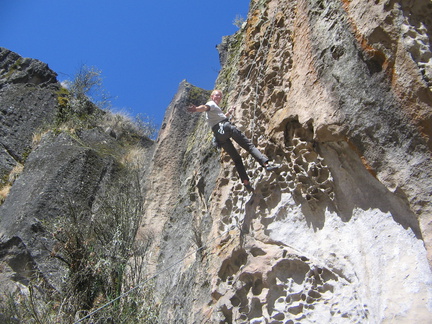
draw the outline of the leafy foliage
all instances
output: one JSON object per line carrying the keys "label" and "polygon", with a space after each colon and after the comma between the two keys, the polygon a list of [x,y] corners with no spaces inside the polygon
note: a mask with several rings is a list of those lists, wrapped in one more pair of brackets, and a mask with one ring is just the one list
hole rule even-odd
{"label": "leafy foliage", "polygon": [[236,15],[235,19],[233,21],[233,25],[234,25],[239,28],[241,28],[244,22],[246,21],[245,18],[240,15]]}

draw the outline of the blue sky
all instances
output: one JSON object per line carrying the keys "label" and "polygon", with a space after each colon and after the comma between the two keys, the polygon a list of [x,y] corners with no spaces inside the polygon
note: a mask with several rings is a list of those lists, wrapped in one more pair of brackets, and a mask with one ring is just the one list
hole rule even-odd
{"label": "blue sky", "polygon": [[177,0],[109,0],[0,0],[0,46],[16,52],[22,56],[38,59],[48,64],[59,75],[58,80],[70,79],[82,65],[93,66],[101,70],[105,89],[113,98],[113,108],[126,110],[132,115],[142,112],[155,118],[156,123],[160,124],[166,109],[176,92],[180,82],[184,79],[197,86],[207,89],[212,89],[220,68],[218,53],[215,46],[221,42],[222,36],[234,34],[239,29],[232,24],[236,17],[240,16],[246,19],[250,0],[224,0],[216,1],[194,0],[181,1]]}

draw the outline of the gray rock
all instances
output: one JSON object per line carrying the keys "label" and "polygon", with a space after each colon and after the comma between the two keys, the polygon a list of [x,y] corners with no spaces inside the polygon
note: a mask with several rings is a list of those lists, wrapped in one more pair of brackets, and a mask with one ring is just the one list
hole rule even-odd
{"label": "gray rock", "polygon": [[0,88],[8,84],[17,84],[21,83],[35,85],[47,86],[57,82],[57,74],[49,68],[47,64],[35,59],[23,58],[16,53],[4,48],[0,48]]}
{"label": "gray rock", "polygon": [[[25,268],[25,263],[31,260],[51,285],[60,290],[62,279],[66,272],[65,264],[50,256],[54,242],[50,232],[46,229],[63,217],[70,217],[71,213],[91,208],[99,192],[109,183],[110,179],[119,169],[119,165],[111,155],[101,153],[88,147],[80,138],[74,138],[66,133],[55,134],[51,132],[45,135],[40,146],[29,155],[23,172],[14,184],[9,195],[4,204],[0,206],[0,235],[3,249],[0,253],[4,255],[9,265],[12,260],[15,265],[11,267],[15,269]],[[111,145],[113,150],[119,149],[108,135],[104,135],[97,130],[84,132],[86,138],[99,138],[103,137],[106,144]],[[18,255],[26,255],[26,258],[16,258],[6,257],[11,247],[19,251]],[[11,279],[24,277],[19,273],[14,273]]]}
{"label": "gray rock", "polygon": [[235,36],[231,35],[227,35],[229,36],[225,36],[222,38],[222,42],[216,46],[217,51],[218,49],[220,65],[223,67],[225,64],[229,56],[229,50],[231,45],[235,40]]}
{"label": "gray rock", "polygon": [[0,47],[0,185],[3,185],[9,173],[17,163],[23,163],[31,149],[32,136],[46,124],[50,124],[54,120],[58,105],[56,92],[60,86],[57,82],[55,73],[49,69],[47,65],[37,60],[21,58],[18,54]]}

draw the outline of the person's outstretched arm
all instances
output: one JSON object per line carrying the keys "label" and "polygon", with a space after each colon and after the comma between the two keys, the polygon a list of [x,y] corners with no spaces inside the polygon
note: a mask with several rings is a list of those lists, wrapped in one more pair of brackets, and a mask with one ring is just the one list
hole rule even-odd
{"label": "person's outstretched arm", "polygon": [[196,105],[190,105],[187,109],[187,111],[192,112],[204,112],[210,110],[210,107],[206,105],[194,106]]}

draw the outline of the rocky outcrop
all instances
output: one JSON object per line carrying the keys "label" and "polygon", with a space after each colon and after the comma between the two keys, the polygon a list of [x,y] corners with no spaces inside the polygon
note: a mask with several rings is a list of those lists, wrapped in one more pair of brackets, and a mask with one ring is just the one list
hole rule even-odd
{"label": "rocky outcrop", "polygon": [[[99,192],[105,188],[119,169],[117,162],[110,156],[103,156],[97,151],[82,143],[86,137],[99,141],[106,140],[110,137],[92,132],[88,132],[75,139],[64,133],[57,135],[49,133],[44,137],[39,147],[32,152],[27,159],[23,173],[19,176],[4,203],[0,207],[0,235],[4,247],[9,247],[1,253],[8,254],[10,249],[20,250],[31,259],[35,269],[55,288],[60,289],[67,272],[64,263],[57,259],[52,257],[55,241],[52,236],[52,230],[47,230],[62,217],[72,217],[73,212],[78,213],[82,210],[91,209]],[[13,259],[16,261],[7,263],[17,274],[26,278],[18,269],[26,267],[26,260]],[[112,140],[106,146],[114,146],[116,141]]]}
{"label": "rocky outcrop", "polygon": [[[255,189],[252,194],[244,189],[228,156],[212,147],[212,136],[202,115],[185,112],[188,105],[205,103],[210,93],[183,81],[168,108],[156,143],[147,150],[149,164],[141,163],[144,192],[144,210],[136,241],[152,237],[140,258],[149,277],[154,279],[155,294],[162,311],[158,314],[160,323],[408,323],[429,323],[432,313],[431,148],[431,117],[432,113],[430,44],[432,8],[427,2],[407,1],[258,0],[251,3],[247,21],[236,35],[225,38],[220,48],[222,68],[215,86],[224,91],[223,107],[237,106],[233,121],[263,152],[281,166],[275,173],[264,170],[245,151],[240,150]],[[19,122],[2,117],[2,134],[4,170],[25,159],[24,172],[17,178],[0,210],[2,282],[25,285],[30,273],[39,272],[49,286],[57,287],[65,270],[56,259],[49,260],[50,242],[44,223],[56,219],[75,203],[92,211],[98,210],[98,198],[117,175],[122,166],[115,157],[124,148],[99,128],[74,132],[48,132],[27,157],[12,136]],[[41,72],[27,63],[20,69],[27,71],[28,77],[2,70],[1,110],[17,117],[5,91],[31,88],[40,91],[50,88],[51,72]],[[37,103],[56,99],[41,91]],[[30,116],[36,114],[30,101],[23,110]],[[4,63],[15,56],[2,51]],[[29,99],[34,92],[28,92],[19,103]],[[56,108],[49,104],[47,116]],[[3,141],[3,132],[11,138]],[[29,143],[30,135],[21,135]]]}
{"label": "rocky outcrop", "polygon": [[17,54],[6,49],[0,48],[0,169],[0,186],[4,185],[12,169],[18,164],[22,164],[30,152],[32,137],[44,124],[52,122],[55,116],[57,104],[57,98],[56,91],[60,88],[56,78],[56,73],[49,69],[47,65],[37,60],[22,57]]}
{"label": "rocky outcrop", "polygon": [[[204,120],[198,115],[192,115],[184,110],[188,105],[193,104],[198,105],[209,97],[209,92],[195,87],[184,80],[180,85],[177,93],[167,109],[158,137],[145,182],[146,199],[145,210],[145,216],[142,223],[142,231],[140,235],[151,233],[159,243],[157,249],[163,249],[169,258],[174,258],[177,250],[185,251],[191,243],[181,238],[186,230],[191,232],[194,225],[198,232],[208,231],[209,227],[207,223],[209,219],[202,220],[207,210],[201,210],[198,217],[191,214],[192,210],[191,201],[204,202],[208,200],[214,189],[214,183],[218,173],[219,167],[216,151],[213,147]],[[154,268],[157,264],[157,259],[148,261]],[[152,256],[158,258],[159,254],[152,251]],[[184,230],[178,232],[178,225]]]}
{"label": "rocky outcrop", "polygon": [[[158,162],[147,180],[153,187],[148,192],[143,231],[150,225],[161,239],[156,242],[148,259],[157,282],[159,297],[164,311],[160,316],[161,322],[214,323],[359,323],[410,322],[427,323],[432,315],[431,300],[431,220],[430,199],[432,190],[431,163],[431,106],[430,61],[431,7],[426,3],[403,1],[370,2],[352,1],[269,1],[252,1],[246,25],[223,46],[230,50],[220,58],[225,63],[215,86],[225,92],[224,105],[238,107],[234,121],[266,154],[282,165],[278,172],[268,174],[247,153],[241,151],[255,188],[253,195],[246,192],[237,177],[231,162],[223,152],[220,156],[220,169],[214,164],[219,155],[211,154],[209,132],[199,119],[184,132],[188,144],[175,145],[180,156],[194,156],[182,168],[180,163],[164,165]],[[177,138],[176,128],[167,123],[154,154],[154,161],[166,161],[165,156],[173,153],[166,139]],[[161,182],[160,174],[169,173],[168,183]],[[217,169],[219,173],[214,180],[210,177]],[[172,178],[177,188],[171,188]]]}
{"label": "rocky outcrop", "polygon": [[[1,48],[0,55],[1,72],[0,93],[0,146],[3,150],[0,159],[1,170],[4,182],[0,184],[0,189],[4,188],[6,182],[10,187],[4,200],[0,202],[0,264],[2,271],[0,278],[2,289],[6,294],[21,290],[36,284],[32,280],[38,279],[37,285],[60,292],[63,288],[73,264],[68,264],[65,255],[56,252],[59,241],[52,233],[62,233],[64,227],[72,227],[71,219],[87,216],[85,222],[94,222],[92,218],[104,204],[107,195],[117,193],[110,201],[114,201],[122,195],[111,188],[121,188],[122,182],[127,180],[128,171],[125,160],[131,160],[130,151],[136,147],[145,160],[146,152],[152,150],[153,141],[126,128],[121,128],[122,119],[118,116],[111,124],[69,128],[58,124],[60,87],[55,78],[55,74],[43,63],[35,60],[25,59],[10,51]],[[91,104],[93,113],[104,114],[97,107]],[[21,165],[20,172],[15,173],[10,171],[17,165]],[[140,194],[127,198],[141,200]],[[80,250],[72,251],[79,258]],[[82,223],[83,228],[90,225]],[[79,116],[83,119],[91,116]],[[125,195],[129,191],[122,189]],[[129,188],[135,185],[130,183]]]}
{"label": "rocky outcrop", "polygon": [[22,57],[16,53],[4,48],[0,48],[0,87],[12,84],[25,84],[28,86],[38,86],[45,87],[57,82],[57,74],[49,68],[47,64],[35,59],[27,58]]}

